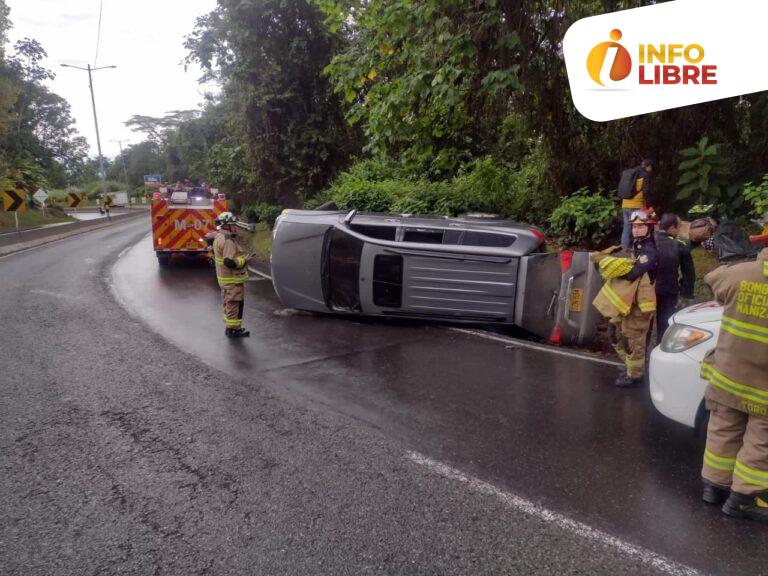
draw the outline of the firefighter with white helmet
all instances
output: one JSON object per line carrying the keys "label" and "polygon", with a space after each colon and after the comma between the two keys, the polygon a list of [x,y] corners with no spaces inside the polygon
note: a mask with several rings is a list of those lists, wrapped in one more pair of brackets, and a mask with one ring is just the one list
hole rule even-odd
{"label": "firefighter with white helmet", "polygon": [[244,285],[248,277],[247,263],[251,260],[239,247],[236,240],[237,234],[236,217],[230,212],[222,212],[216,220],[217,232],[213,242],[214,259],[217,278],[221,291],[226,329],[224,334],[230,338],[248,337],[251,333],[243,328]]}
{"label": "firefighter with white helmet", "polygon": [[602,252],[594,253],[591,258],[598,266],[606,283],[592,303],[609,322],[609,335],[613,346],[625,366],[615,383],[618,387],[637,387],[643,385],[645,373],[646,341],[656,307],[656,298],[653,286],[658,260],[657,252],[653,239],[653,220],[645,210],[635,210],[630,217],[632,228],[632,253],[625,256],[613,255],[622,248],[616,245]]}

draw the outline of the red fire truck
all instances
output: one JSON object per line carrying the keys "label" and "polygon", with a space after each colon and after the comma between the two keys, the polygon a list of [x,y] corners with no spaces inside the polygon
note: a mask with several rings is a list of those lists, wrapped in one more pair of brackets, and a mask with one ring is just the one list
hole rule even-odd
{"label": "red fire truck", "polygon": [[214,189],[189,187],[181,189],[160,188],[153,194],[151,202],[151,217],[154,249],[160,266],[167,266],[173,254],[194,255],[206,254],[209,249],[206,235],[215,231],[215,219],[223,212],[227,211],[227,202],[224,195]]}

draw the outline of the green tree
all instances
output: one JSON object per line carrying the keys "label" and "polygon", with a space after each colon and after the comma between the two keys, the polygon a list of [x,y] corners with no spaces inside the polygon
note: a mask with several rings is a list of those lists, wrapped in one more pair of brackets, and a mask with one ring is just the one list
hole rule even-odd
{"label": "green tree", "polygon": [[250,203],[261,200],[286,206],[297,206],[308,196],[322,188],[345,162],[355,145],[353,134],[343,120],[340,101],[333,94],[322,72],[339,44],[339,38],[329,30],[320,11],[308,0],[219,0],[217,10],[199,19],[195,32],[186,39],[190,60],[199,62],[206,71],[206,79],[215,78],[224,86],[222,100],[231,115],[227,124],[229,132],[219,146],[211,149],[211,161],[219,174],[229,172],[232,161],[247,172],[237,179],[247,186],[244,199]]}

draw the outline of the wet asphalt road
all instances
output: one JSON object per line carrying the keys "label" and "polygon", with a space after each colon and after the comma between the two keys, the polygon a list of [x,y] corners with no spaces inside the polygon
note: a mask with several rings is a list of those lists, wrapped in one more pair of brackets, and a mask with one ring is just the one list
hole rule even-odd
{"label": "wet asphalt road", "polygon": [[729,520],[698,502],[699,443],[688,430],[656,415],[645,392],[612,389],[613,367],[517,348],[433,326],[364,322],[296,314],[282,309],[267,280],[248,283],[246,314],[251,340],[225,341],[213,271],[193,261],[159,271],[146,236],[148,223],[137,221],[94,232],[0,260],[0,362],[0,574],[686,574],[692,568],[709,574],[765,574],[767,532],[762,527]]}

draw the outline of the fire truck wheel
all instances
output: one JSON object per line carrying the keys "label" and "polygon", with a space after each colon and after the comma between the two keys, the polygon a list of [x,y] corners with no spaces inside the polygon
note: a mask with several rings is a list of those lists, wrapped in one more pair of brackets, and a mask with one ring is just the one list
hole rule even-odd
{"label": "fire truck wheel", "polygon": [[170,264],[170,257],[167,255],[158,255],[157,257],[159,266],[162,267],[168,267]]}

